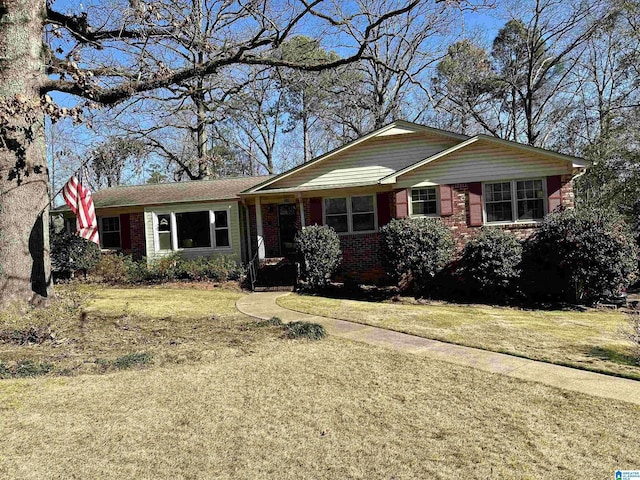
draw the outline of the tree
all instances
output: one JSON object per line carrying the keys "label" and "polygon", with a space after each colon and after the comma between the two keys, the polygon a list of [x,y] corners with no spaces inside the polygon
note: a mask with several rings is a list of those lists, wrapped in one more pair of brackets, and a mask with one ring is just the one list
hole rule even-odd
{"label": "tree", "polygon": [[[209,55],[190,64],[177,61],[176,45],[185,40],[185,18],[196,12],[191,1],[155,2],[143,0],[99,2],[78,13],[65,14],[55,8],[55,3],[42,0],[6,0],[0,8],[0,49],[2,60],[0,75],[0,205],[3,213],[0,217],[0,265],[3,271],[0,288],[2,304],[13,298],[37,303],[51,295],[48,225],[48,176],[44,127],[44,115],[54,119],[67,115],[77,116],[89,105],[114,105],[146,92],[155,92],[160,96],[169,96],[173,87],[204,79],[237,65],[261,65],[287,67],[318,71],[345,65],[361,58],[367,44],[375,39],[372,34],[379,25],[416,7],[421,2],[413,0],[370,17],[360,4],[346,13],[320,1],[283,3],[264,0],[253,2],[205,2],[203,21],[215,24],[215,35],[202,45]],[[349,54],[335,61],[301,65],[273,55],[273,51],[305,24],[312,22],[319,26],[318,30],[338,38],[347,25],[361,25],[360,42],[350,44]],[[75,96],[81,101],[71,109],[56,105],[48,94],[55,91]]]}
{"label": "tree", "polygon": [[484,130],[501,137],[506,136],[500,129],[500,123],[494,123],[494,119],[490,113],[491,109],[492,93],[495,89],[496,75],[486,50],[473,44],[470,40],[466,39],[455,43],[449,47],[445,56],[436,66],[436,75],[432,81],[434,88],[434,95],[437,99],[434,107],[440,112],[444,112],[449,118],[447,122],[450,128],[464,134],[473,133],[477,124]]}
{"label": "tree", "polygon": [[137,170],[141,170],[144,158],[147,154],[144,144],[139,141],[125,137],[110,137],[94,149],[88,165],[94,189],[117,186],[123,184],[123,175],[127,167],[132,167]]}
{"label": "tree", "polygon": [[[320,123],[322,117],[328,109],[330,97],[336,93],[335,85],[341,82],[341,70],[328,71],[317,74],[289,69],[280,69],[278,72],[279,86],[284,89],[283,108],[288,116],[287,131],[293,130],[297,125],[301,123],[303,150],[303,162],[305,163],[311,160],[314,156],[311,143],[311,130]],[[327,52],[320,46],[318,41],[305,36],[297,36],[283,44],[281,49],[283,58],[293,61],[311,63],[322,61],[333,61],[339,58],[334,52]]]}

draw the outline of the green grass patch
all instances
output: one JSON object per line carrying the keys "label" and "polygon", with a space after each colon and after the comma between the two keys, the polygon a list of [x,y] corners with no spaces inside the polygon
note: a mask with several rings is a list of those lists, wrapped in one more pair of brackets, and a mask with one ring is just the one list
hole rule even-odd
{"label": "green grass patch", "polygon": [[389,329],[428,338],[565,365],[632,378],[640,378],[640,366],[635,358],[632,345],[622,332],[629,325],[626,316],[620,312],[608,310],[592,310],[584,312],[573,310],[527,310],[515,308],[480,305],[461,305],[436,302],[420,304],[407,298],[400,302],[369,302],[300,295],[295,294],[281,297],[277,301],[279,305],[296,311],[346,320]]}

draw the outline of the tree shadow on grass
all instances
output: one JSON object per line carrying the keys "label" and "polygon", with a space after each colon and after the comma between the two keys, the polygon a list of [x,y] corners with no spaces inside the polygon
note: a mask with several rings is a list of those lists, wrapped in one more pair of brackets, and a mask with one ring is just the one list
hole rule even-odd
{"label": "tree shadow on grass", "polygon": [[601,360],[607,361],[618,364],[632,366],[640,366],[640,359],[636,356],[616,350],[612,348],[596,346],[591,348],[587,353],[587,356]]}

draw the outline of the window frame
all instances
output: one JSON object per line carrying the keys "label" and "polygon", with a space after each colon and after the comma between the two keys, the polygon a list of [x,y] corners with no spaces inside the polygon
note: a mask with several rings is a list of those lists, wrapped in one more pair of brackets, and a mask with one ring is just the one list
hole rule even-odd
{"label": "window frame", "polygon": [[[233,250],[233,242],[231,228],[231,220],[230,209],[226,207],[214,208],[196,209],[173,211],[175,210],[156,210],[152,211],[153,219],[154,247],[154,252],[180,252],[184,251],[191,252],[208,252],[212,251],[219,252],[229,252]],[[176,214],[185,213],[193,213],[195,212],[208,212],[209,222],[209,227],[210,247],[192,247],[190,248],[178,247],[178,238]],[[172,249],[159,249],[158,215],[170,215],[170,228]],[[217,246],[214,231],[224,229],[215,227],[215,212],[225,212],[227,221],[227,226],[223,228],[228,230],[229,246]]]}
{"label": "window frame", "polygon": [[[440,217],[440,197],[439,190],[438,186],[427,186],[423,187],[411,187],[409,194],[409,217],[430,217],[434,218],[436,217]],[[428,189],[433,189],[435,192],[436,213],[430,214],[421,214],[413,212],[413,194],[414,190],[426,190]]]}
{"label": "window frame", "polygon": [[[216,210],[212,209],[209,210],[210,220],[210,228],[211,232],[212,248],[219,250],[231,249],[231,229],[230,220],[229,209]],[[227,237],[229,245],[218,246],[216,236],[216,230],[227,230]],[[226,217],[226,227],[217,227],[216,224],[215,214],[220,212],[224,213]]]}
{"label": "window frame", "polygon": [[[113,215],[111,216],[100,216],[98,223],[99,228],[100,248],[103,250],[122,250],[122,226],[120,222],[120,215]],[[119,243],[118,246],[113,246],[109,247],[103,245],[104,235],[105,231],[104,228],[104,219],[112,219],[116,218],[118,222],[118,230],[111,230],[106,232],[112,234],[117,232],[118,234]],[[77,218],[76,220],[76,227],[77,225]]]}
{"label": "window frame", "polygon": [[[482,182],[482,199],[483,221],[483,225],[506,225],[529,224],[537,224],[542,222],[548,211],[548,203],[546,177],[527,177],[529,178],[507,179]],[[532,219],[518,220],[518,214],[517,183],[526,181],[540,181],[542,186],[542,204],[543,217],[539,219]],[[497,184],[500,183],[510,183],[512,220],[508,221],[496,221],[490,222],[487,220],[486,185],[491,184]]]}
{"label": "window frame", "polygon": [[[351,195],[345,196],[322,197],[323,225],[327,225],[326,201],[333,199],[346,199],[347,209],[347,224],[348,230],[345,232],[337,232],[338,235],[364,234],[369,233],[373,233],[378,231],[377,195],[375,193],[371,194]],[[352,199],[355,197],[372,197],[373,212],[356,212],[356,215],[361,214],[369,214],[373,213],[374,223],[374,230],[363,230],[353,231],[353,222]]]}

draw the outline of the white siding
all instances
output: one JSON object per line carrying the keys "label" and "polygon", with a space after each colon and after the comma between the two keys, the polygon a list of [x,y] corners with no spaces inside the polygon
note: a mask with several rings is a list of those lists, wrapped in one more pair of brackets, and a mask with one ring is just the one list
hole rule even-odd
{"label": "white siding", "polygon": [[153,206],[145,208],[144,216],[145,222],[145,232],[147,259],[150,261],[160,257],[172,253],[169,251],[157,251],[155,246],[154,213],[168,213],[206,211],[215,210],[213,211],[228,210],[229,232],[231,248],[181,249],[186,258],[193,258],[201,256],[208,256],[213,254],[229,256],[238,262],[242,262],[241,255],[241,244],[240,221],[239,206],[237,202],[219,202],[217,203],[210,203],[179,205]]}
{"label": "white siding", "polygon": [[397,186],[401,188],[495,180],[541,177],[545,176],[571,173],[572,167],[571,163],[516,149],[500,146],[480,140],[470,146],[443,157],[398,177]]}
{"label": "white siding", "polygon": [[297,172],[274,183],[265,189],[318,187],[331,185],[338,186],[368,182],[375,182],[381,178],[459,143],[457,140],[428,133],[418,133],[412,134],[403,134],[373,138],[342,152],[315,165]]}

